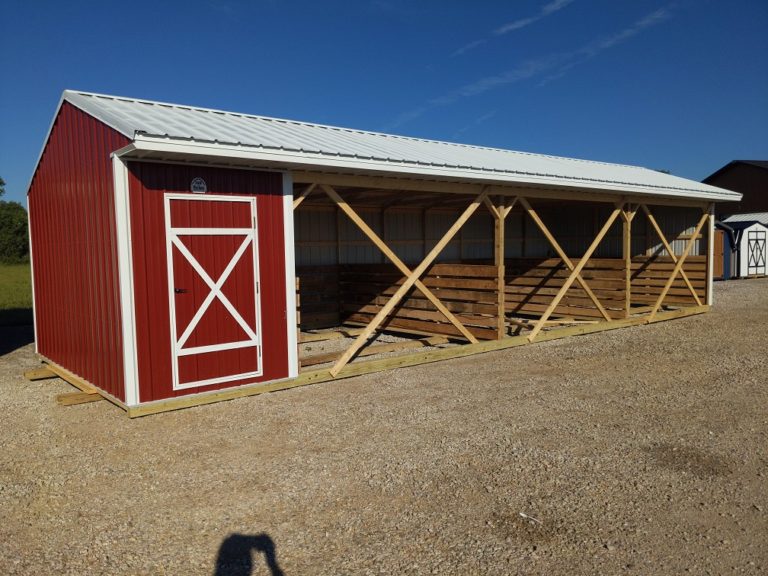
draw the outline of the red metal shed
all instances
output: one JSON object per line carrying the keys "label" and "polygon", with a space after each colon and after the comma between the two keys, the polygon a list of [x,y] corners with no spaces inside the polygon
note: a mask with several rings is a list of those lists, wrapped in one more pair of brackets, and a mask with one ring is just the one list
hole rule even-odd
{"label": "red metal shed", "polygon": [[[37,351],[50,366],[41,377],[57,374],[116,403],[135,416],[408,365],[517,346],[537,341],[705,313],[712,302],[714,202],[739,200],[740,194],[644,168],[462,145],[104,95],[64,91],[28,191]],[[319,353],[314,343],[348,339]],[[381,335],[399,340],[372,345]],[[301,375],[299,371],[298,328],[301,332]]]}
{"label": "red metal shed", "polygon": [[68,371],[125,407],[211,390],[288,378],[297,374],[294,283],[290,176],[283,172],[181,165],[173,162],[121,161],[118,151],[131,143],[132,134],[124,134],[71,103],[65,93],[52,125],[28,192],[34,284],[36,352],[52,365]]}

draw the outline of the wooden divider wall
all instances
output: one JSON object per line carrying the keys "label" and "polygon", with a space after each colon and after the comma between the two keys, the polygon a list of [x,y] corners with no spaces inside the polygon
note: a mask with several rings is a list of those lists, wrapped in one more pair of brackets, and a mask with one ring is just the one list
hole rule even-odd
{"label": "wooden divider wall", "polygon": [[[632,303],[653,304],[657,300],[675,266],[673,260],[668,256],[636,256],[632,258],[631,289]],[[707,280],[707,256],[691,255],[686,258],[682,268],[702,302],[706,302]],[[677,276],[664,300],[664,304],[691,305],[696,305],[695,299],[686,285],[682,275]]]}
{"label": "wooden divider wall", "polygon": [[[505,309],[508,314],[519,315],[541,315],[545,310],[571,273],[560,258],[519,258],[506,261],[505,288]],[[580,274],[612,318],[624,318],[625,300],[625,286],[624,263],[622,259],[602,258],[591,258]],[[557,316],[564,316],[587,319],[601,319],[602,315],[584,290],[576,282],[568,291],[553,313]],[[578,265],[580,259],[572,259],[573,265]]]}
{"label": "wooden divider wall", "polygon": [[[495,339],[497,290],[496,279],[498,270],[496,266],[479,264],[438,264],[430,266],[421,280],[477,339]],[[393,265],[343,265],[339,267],[339,277],[342,317],[346,321],[367,324],[387,302],[404,280],[402,275]],[[418,330],[431,333],[460,336],[460,332],[426,298],[418,289],[414,287],[385,322],[385,327]]]}
{"label": "wooden divider wall", "polygon": [[308,330],[340,326],[339,267],[335,265],[328,266],[305,266],[297,267],[298,289],[297,300],[299,316],[299,326],[301,330]]}
{"label": "wooden divider wall", "polygon": [[[298,267],[300,314],[300,329],[307,330],[334,327],[347,322],[366,324],[376,315],[403,282],[403,275],[391,264],[348,264],[340,265]],[[438,263],[431,266],[422,278],[424,283],[477,339],[495,340],[499,300],[497,280],[498,268],[484,261],[480,263]],[[518,258],[505,260],[505,310],[508,315],[539,316],[544,312],[569,275],[569,271],[560,258]],[[613,320],[624,318],[626,281],[623,259],[615,258],[592,258],[580,273]],[[414,287],[385,322],[384,326],[460,337],[458,331],[418,289]],[[653,305],[661,293],[675,264],[669,256],[634,256],[632,260],[631,285],[631,303],[637,307]],[[554,316],[586,320],[602,320],[602,315],[584,290],[576,282],[553,312]],[[701,300],[706,300],[706,256],[689,256],[682,267]],[[695,305],[695,301],[681,276],[676,279],[664,300],[664,304]]]}

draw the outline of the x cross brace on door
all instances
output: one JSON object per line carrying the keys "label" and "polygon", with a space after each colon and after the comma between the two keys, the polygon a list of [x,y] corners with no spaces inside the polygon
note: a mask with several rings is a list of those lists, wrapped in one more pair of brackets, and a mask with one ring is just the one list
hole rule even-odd
{"label": "x cross brace on door", "polygon": [[[241,348],[258,345],[258,338],[256,334],[222,291],[223,286],[246,250],[253,243],[253,232],[244,232],[245,237],[219,278],[215,282],[179,238],[179,231],[171,230],[171,241],[207,285],[210,291],[186,328],[176,342],[176,352],[178,356],[196,354],[225,348],[228,349]],[[248,336],[249,340],[190,348],[183,348],[187,341],[214,299],[218,299]],[[185,234],[194,231],[198,234],[202,233],[196,229],[184,230]],[[227,231],[227,232],[237,236],[237,232]]]}

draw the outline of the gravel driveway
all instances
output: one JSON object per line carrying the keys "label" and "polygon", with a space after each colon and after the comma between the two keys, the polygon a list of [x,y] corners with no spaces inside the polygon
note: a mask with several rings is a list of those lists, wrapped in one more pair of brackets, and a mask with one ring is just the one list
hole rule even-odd
{"label": "gravel driveway", "polygon": [[[62,408],[53,398],[72,389],[60,380],[26,382],[21,372],[37,365],[29,343],[0,357],[0,446],[0,574],[461,574],[765,574],[768,565],[768,279],[716,283],[716,308],[709,314],[371,375],[132,420],[106,401]],[[0,336],[6,349],[29,334],[5,330]]]}

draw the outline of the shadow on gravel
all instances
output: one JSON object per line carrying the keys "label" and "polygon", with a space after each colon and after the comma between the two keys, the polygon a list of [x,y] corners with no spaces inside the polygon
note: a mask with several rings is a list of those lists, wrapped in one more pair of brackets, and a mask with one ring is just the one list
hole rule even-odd
{"label": "shadow on gravel", "polygon": [[679,472],[685,472],[703,478],[728,474],[732,471],[729,462],[725,459],[715,454],[693,447],[663,443],[645,449],[656,465]]}
{"label": "shadow on gravel", "polygon": [[271,576],[285,576],[277,561],[274,541],[266,534],[250,535],[242,534],[230,534],[222,543],[219,549],[214,576],[251,576],[254,565],[253,552],[263,554]]}
{"label": "shadow on gravel", "polygon": [[5,326],[0,323],[0,357],[26,345],[34,341],[34,330],[31,325],[13,326]]}

